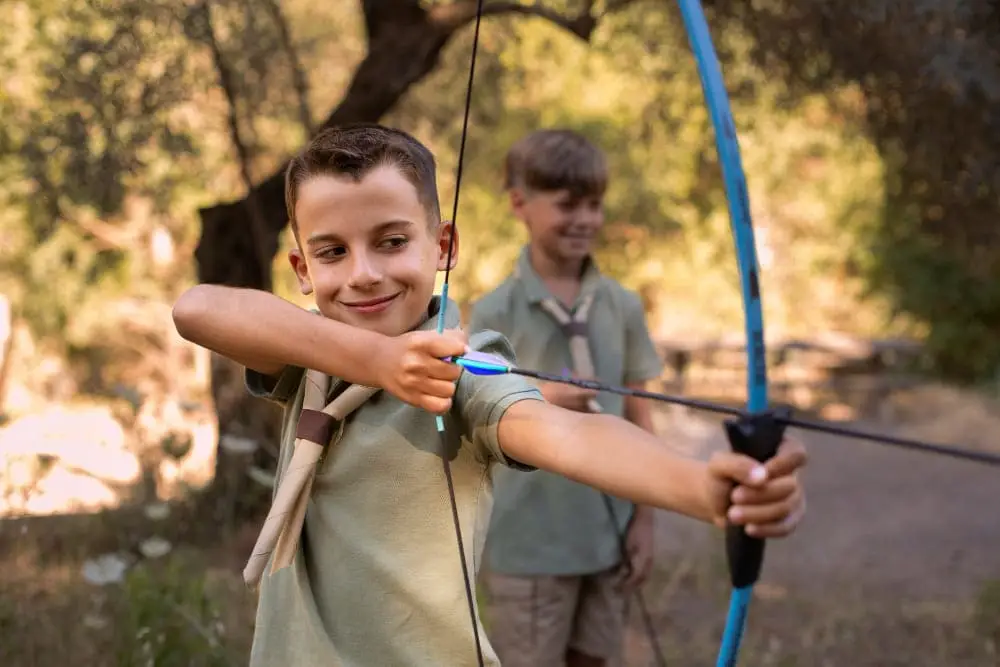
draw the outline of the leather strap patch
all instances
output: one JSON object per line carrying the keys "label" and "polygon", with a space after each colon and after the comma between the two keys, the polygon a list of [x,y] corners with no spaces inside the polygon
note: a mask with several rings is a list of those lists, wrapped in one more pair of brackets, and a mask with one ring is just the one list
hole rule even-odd
{"label": "leather strap patch", "polygon": [[332,416],[320,411],[308,409],[302,409],[297,426],[296,437],[310,441],[324,447],[328,444],[334,433],[337,422]]}

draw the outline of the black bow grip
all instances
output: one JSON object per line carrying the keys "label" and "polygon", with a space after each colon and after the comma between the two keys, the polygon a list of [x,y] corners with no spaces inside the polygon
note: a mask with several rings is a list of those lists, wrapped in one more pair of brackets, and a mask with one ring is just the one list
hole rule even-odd
{"label": "black bow grip", "polygon": [[[781,408],[725,421],[724,425],[733,452],[747,455],[762,464],[774,456],[782,440],[786,424],[781,418],[790,416],[790,410]],[[728,525],[726,529],[726,552],[733,588],[742,588],[756,584],[762,567],[765,545],[765,540],[747,535],[743,526]]]}

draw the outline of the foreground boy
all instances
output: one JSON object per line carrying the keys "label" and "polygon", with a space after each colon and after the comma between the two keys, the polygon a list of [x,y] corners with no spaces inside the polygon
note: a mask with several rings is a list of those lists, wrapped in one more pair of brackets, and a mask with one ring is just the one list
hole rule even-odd
{"label": "foreground boy", "polygon": [[[333,396],[350,383],[381,389],[333,429],[312,483],[301,536],[296,535],[290,565],[263,576],[250,665],[292,667],[463,667],[476,664],[476,647],[456,547],[456,536],[441,458],[449,458],[467,563],[475,572],[491,507],[490,472],[495,464],[551,471],[635,502],[667,509],[722,526],[728,518],[758,537],[786,536],[798,521],[804,497],[795,473],[806,462],[802,446],[788,440],[766,466],[732,453],[717,454],[708,464],[675,456],[649,434],[617,417],[573,412],[545,402],[535,388],[514,376],[476,377],[441,359],[463,354],[467,347],[513,359],[504,337],[488,331],[466,339],[457,328],[457,306],[448,304],[445,336],[433,331],[441,302],[433,296],[435,274],[446,267],[453,226],[440,219],[433,157],[425,147],[405,133],[372,125],[323,131],[290,165],[286,177],[286,202],[298,245],[288,256],[304,294],[313,294],[319,314],[310,313],[266,292],[207,285],[193,287],[175,303],[174,319],[181,336],[245,365],[249,390],[285,405],[278,485],[299,472],[290,466],[297,430],[304,437],[313,431],[315,411],[302,411],[303,395],[313,391],[314,371],[334,378]],[[445,415],[448,442],[442,452],[433,413]],[[486,664],[499,665],[476,620]]]}
{"label": "foreground boy", "polygon": [[[590,254],[604,220],[603,201],[608,179],[605,155],[576,131],[553,129],[533,132],[512,146],[505,163],[505,182],[514,214],[525,224],[530,236],[512,275],[475,305],[469,330],[495,330],[509,339],[520,366],[556,374],[568,368],[608,384],[642,389],[661,373],[661,363],[647,329],[640,298],[600,272]],[[628,594],[643,582],[652,564],[653,517],[650,509],[602,494],[599,490],[549,471],[521,472],[508,467],[495,473],[495,505],[486,545],[488,568],[483,579],[489,593],[490,640],[505,667],[564,665],[571,667],[604,667],[620,653]],[[647,431],[653,431],[648,400],[611,394],[603,395],[563,384],[545,383],[540,388],[546,401],[577,412],[598,412],[621,417]],[[623,562],[622,539],[629,560]]]}

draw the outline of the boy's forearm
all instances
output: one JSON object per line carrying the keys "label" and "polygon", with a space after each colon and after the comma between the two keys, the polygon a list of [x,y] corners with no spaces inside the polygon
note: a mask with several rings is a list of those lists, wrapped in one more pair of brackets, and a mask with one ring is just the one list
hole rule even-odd
{"label": "boy's forearm", "polygon": [[[653,421],[650,401],[634,396],[626,396],[624,400],[625,415],[626,419],[650,434],[656,433]],[[636,504],[633,523],[653,522],[654,518],[653,508],[648,506]],[[649,389],[647,382],[637,382],[635,383],[627,383],[627,387],[641,391],[645,391]]]}
{"label": "boy's forearm", "polygon": [[572,412],[540,401],[522,401],[508,408],[499,425],[500,443],[505,452],[514,459],[564,476],[633,502],[678,512],[707,522],[713,520],[708,497],[708,467],[703,462],[678,456],[651,434],[625,420],[613,416]]}
{"label": "boy's forearm", "polygon": [[185,292],[173,307],[173,318],[178,332],[183,338],[214,351],[247,367],[267,375],[278,374],[286,365],[314,369],[354,383],[370,385],[375,381],[371,363],[372,352],[380,343],[380,334],[348,326],[310,312],[266,291],[211,285],[199,285]]}

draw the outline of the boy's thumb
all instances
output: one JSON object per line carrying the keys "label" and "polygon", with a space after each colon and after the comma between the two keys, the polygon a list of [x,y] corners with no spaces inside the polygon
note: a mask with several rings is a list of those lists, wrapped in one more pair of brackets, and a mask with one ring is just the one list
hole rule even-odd
{"label": "boy's thumb", "polygon": [[751,458],[743,455],[730,452],[723,452],[712,457],[709,463],[710,469],[714,475],[728,479],[740,484],[757,487],[766,482],[768,475],[767,469]]}
{"label": "boy's thumb", "polygon": [[443,335],[462,344],[464,347],[468,345],[468,337],[464,330],[460,329],[446,329],[443,333]]}

